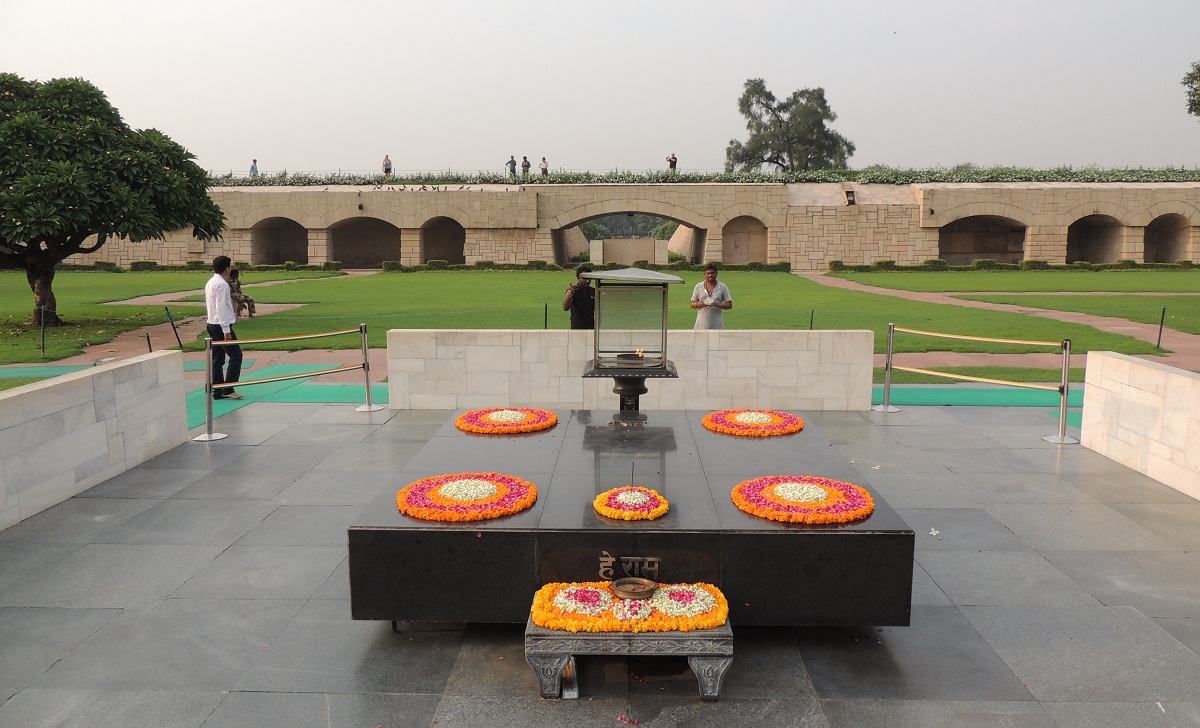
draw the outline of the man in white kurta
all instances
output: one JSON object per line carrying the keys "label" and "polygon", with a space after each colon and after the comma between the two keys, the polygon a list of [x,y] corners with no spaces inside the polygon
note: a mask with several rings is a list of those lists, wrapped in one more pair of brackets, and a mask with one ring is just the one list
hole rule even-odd
{"label": "man in white kurta", "polygon": [[697,315],[694,330],[724,329],[722,311],[732,309],[733,303],[729,289],[725,284],[717,280],[718,270],[715,264],[710,263],[705,270],[705,280],[695,286],[691,299],[691,308],[697,310]]}

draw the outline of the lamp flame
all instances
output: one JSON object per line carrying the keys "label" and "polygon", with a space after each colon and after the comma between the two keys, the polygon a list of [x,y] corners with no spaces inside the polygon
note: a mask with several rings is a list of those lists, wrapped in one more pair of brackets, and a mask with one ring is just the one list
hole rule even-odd
{"label": "lamp flame", "polygon": [[637,357],[642,358],[643,356],[643,350],[642,348],[638,348],[635,353]]}

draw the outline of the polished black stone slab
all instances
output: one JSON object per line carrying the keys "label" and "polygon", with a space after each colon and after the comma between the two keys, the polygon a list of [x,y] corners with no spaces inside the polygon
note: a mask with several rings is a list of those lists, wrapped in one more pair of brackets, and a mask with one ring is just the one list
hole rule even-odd
{"label": "polished black stone slab", "polygon": [[[909,623],[914,533],[814,425],[790,436],[742,439],[709,431],[700,425],[705,412],[641,411],[640,422],[629,423],[629,413],[558,410],[559,424],[549,431],[513,436],[474,435],[454,429],[452,418],[395,476],[395,485],[367,507],[348,531],[352,614],[357,619],[524,623],[534,591],[546,582],[600,580],[636,574],[668,582],[705,581],[719,585],[730,600],[731,622],[741,625],[905,625]],[[504,472],[531,481],[539,487],[538,503],[524,512],[503,518],[471,523],[436,523],[409,518],[398,513],[394,491],[419,478],[464,471]],[[729,497],[734,486],[748,478],[777,474],[815,475],[854,482],[871,492],[877,507],[870,518],[851,524],[808,526],[770,521],[739,511]],[[629,483],[654,488],[672,504],[668,513],[655,521],[626,522],[598,515],[591,504],[598,493]]]}

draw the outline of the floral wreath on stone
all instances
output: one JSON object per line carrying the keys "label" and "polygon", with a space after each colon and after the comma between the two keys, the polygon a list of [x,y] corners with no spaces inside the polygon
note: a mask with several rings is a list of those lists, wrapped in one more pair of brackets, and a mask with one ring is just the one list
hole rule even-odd
{"label": "floral wreath on stone", "polygon": [[850,483],[814,476],[775,475],[756,478],[739,483],[732,491],[732,501],[740,510],[768,519],[785,522],[812,524],[847,523],[865,518],[873,512],[874,502],[869,493],[861,487]]}
{"label": "floral wreath on stone", "polygon": [[469,432],[488,434],[503,434],[533,432],[553,427],[558,421],[557,415],[551,411],[533,408],[486,408],[468,411],[456,419],[455,424],[458,429]]}
{"label": "floral wreath on stone", "polygon": [[780,411],[752,409],[731,409],[717,411],[706,415],[702,420],[702,425],[707,429],[727,434],[743,436],[763,437],[781,435],[797,432],[803,429],[805,423],[800,417]]}
{"label": "floral wreath on stone", "polygon": [[622,520],[653,520],[665,514],[669,508],[669,502],[655,490],[637,486],[627,485],[605,491],[596,497],[593,502],[594,508],[597,513],[610,518]]}
{"label": "floral wreath on stone", "polygon": [[529,508],[537,500],[537,486],[518,477],[495,473],[468,472],[455,474],[446,474],[415,481],[397,492],[397,503],[400,513],[423,520],[460,522],[490,519],[513,514]]}
{"label": "floral wreath on stone", "polygon": [[659,585],[653,596],[644,600],[620,599],[611,591],[610,582],[556,583],[545,584],[535,595],[532,610],[532,622],[541,627],[572,632],[631,632],[688,631],[700,629],[713,629],[724,624],[728,617],[728,601],[717,587],[706,583]]}

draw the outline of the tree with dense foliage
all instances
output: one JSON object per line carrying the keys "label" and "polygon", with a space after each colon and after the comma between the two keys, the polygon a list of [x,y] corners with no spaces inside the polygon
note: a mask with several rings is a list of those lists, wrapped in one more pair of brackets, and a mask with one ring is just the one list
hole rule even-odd
{"label": "tree with dense foliage", "polygon": [[83,79],[58,79],[45,82],[25,80],[13,74],[0,74],[0,268],[24,269],[34,297],[34,324],[61,325],[52,286],[56,265],[73,254],[95,252],[114,236],[138,241],[163,237],[163,232],[192,226],[194,236],[205,241],[220,237],[225,215],[207,194],[208,175],[193,161],[195,156],[156,129],[132,130],[99,89]]}
{"label": "tree with dense foliage", "polygon": [[800,89],[781,102],[766,88],[763,79],[749,79],[745,84],[743,93],[738,102],[738,110],[747,120],[748,137],[745,143],[731,139],[726,152],[726,172],[757,171],[765,165],[774,165],[778,172],[807,171],[825,169],[845,169],[849,158],[856,151],[853,143],[826,125],[838,118],[826,102],[824,88]]}
{"label": "tree with dense foliage", "polygon": [[1187,113],[1194,116],[1200,117],[1200,61],[1192,62],[1189,72],[1182,78],[1182,84],[1185,88],[1186,94]]}

